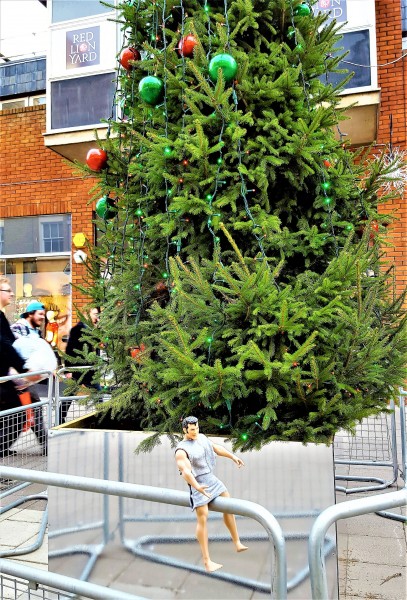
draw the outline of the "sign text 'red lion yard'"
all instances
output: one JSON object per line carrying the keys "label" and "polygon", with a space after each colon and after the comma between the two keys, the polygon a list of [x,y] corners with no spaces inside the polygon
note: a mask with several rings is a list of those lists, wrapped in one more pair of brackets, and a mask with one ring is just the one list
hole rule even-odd
{"label": "sign text 'red lion yard'", "polygon": [[83,29],[66,32],[66,68],[68,69],[91,66],[100,64],[100,28],[97,26]]}

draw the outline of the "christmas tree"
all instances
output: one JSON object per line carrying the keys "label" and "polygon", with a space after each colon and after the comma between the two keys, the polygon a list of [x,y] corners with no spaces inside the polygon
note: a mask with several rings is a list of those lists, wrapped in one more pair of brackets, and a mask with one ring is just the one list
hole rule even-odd
{"label": "christmas tree", "polygon": [[129,0],[118,7],[117,19],[123,30],[123,45],[118,57],[115,117],[108,120],[109,136],[88,154],[86,170],[101,173],[95,193],[98,235],[84,288],[92,304],[103,307],[100,326],[86,334],[96,347],[102,343],[105,350],[98,371],[113,373],[110,409],[117,419],[129,415],[138,426],[157,432],[146,445],[151,447],[163,432],[179,432],[182,417],[196,415],[209,432],[230,436],[236,448],[253,449],[276,439],[329,443],[340,428],[350,430],[363,418],[383,411],[404,380],[407,350],[403,298],[394,296],[392,266],[385,261],[386,228],[392,217],[380,215],[377,207],[397,193],[390,184],[400,164],[351,150],[338,133],[343,116],[338,95],[351,75],[338,68],[342,55],[338,26],[300,0],[153,1]]}

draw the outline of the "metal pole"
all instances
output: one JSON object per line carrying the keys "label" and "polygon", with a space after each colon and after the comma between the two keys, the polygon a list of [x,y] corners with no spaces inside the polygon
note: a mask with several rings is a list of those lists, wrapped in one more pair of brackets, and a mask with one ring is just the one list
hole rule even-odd
{"label": "metal pole", "polygon": [[58,590],[62,590],[80,597],[90,598],[100,600],[112,600],[112,596],[116,600],[146,600],[145,598],[122,592],[118,590],[82,581],[69,577],[35,568],[30,567],[25,564],[20,564],[16,561],[0,559],[0,572],[7,575],[42,584]]}
{"label": "metal pole", "polygon": [[[103,496],[103,540],[104,544],[108,543],[110,534],[109,527],[109,495],[105,494]],[[109,436],[107,432],[104,432],[103,437],[104,441],[103,450],[103,463],[104,479],[109,481]]]}
{"label": "metal pole", "polygon": [[328,529],[337,520],[365,514],[373,513],[377,511],[407,505],[407,488],[400,491],[377,495],[344,502],[340,504],[332,506],[324,510],[317,518],[310,532],[308,548],[311,586],[313,600],[327,600],[329,597],[324,556],[323,551],[323,544]]}
{"label": "metal pole", "polygon": [[[53,473],[36,472],[26,469],[18,469],[10,467],[0,467],[0,476],[21,480],[67,488],[125,497],[181,506],[190,507],[188,493],[164,488],[97,479]],[[214,511],[239,515],[255,519],[265,528],[269,538],[275,549],[275,565],[271,572],[271,595],[278,600],[287,600],[287,566],[285,542],[281,527],[273,515],[259,504],[248,501],[223,497],[219,497],[210,503],[209,508]]]}

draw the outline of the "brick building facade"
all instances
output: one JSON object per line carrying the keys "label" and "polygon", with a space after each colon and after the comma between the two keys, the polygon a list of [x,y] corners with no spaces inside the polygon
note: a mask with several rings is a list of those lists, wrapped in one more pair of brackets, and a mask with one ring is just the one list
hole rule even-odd
{"label": "brick building facade", "polygon": [[[71,215],[71,232],[83,232],[92,243],[93,241],[92,207],[89,203],[90,197],[89,192],[94,182],[93,178],[84,178],[79,174],[75,174],[71,165],[59,155],[44,146],[43,135],[45,129],[46,105],[0,110],[0,219],[50,215]],[[77,264],[71,260],[72,302],[72,324],[77,321],[75,307],[82,308],[86,301],[74,285],[82,283],[85,268],[83,264]],[[68,330],[71,323],[70,319],[64,330]],[[71,249],[71,240],[69,240],[69,252]]]}
{"label": "brick building facade", "polygon": [[[402,37],[403,30],[402,9],[402,2],[398,0],[376,0],[377,64],[382,66],[378,70],[378,81],[381,92],[381,96],[377,142],[377,149],[381,149],[383,144],[387,144],[391,141],[394,149],[407,150],[407,112],[406,108],[407,98],[407,57],[398,61],[403,54]],[[391,240],[394,247],[387,250],[388,259],[395,264],[397,289],[400,293],[407,285],[407,189],[403,198],[380,208],[384,214],[396,211],[399,219],[391,228]],[[389,130],[392,122],[392,132]]]}

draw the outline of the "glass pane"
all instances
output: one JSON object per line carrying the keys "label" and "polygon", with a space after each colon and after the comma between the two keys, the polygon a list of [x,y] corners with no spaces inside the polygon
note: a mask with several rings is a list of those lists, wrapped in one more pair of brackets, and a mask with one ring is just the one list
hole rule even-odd
{"label": "glass pane", "polygon": [[111,116],[115,84],[113,73],[92,76],[51,82],[51,105],[52,109],[51,120],[51,129],[56,129],[99,124],[102,119],[106,119]]}
{"label": "glass pane", "polygon": [[54,23],[67,20],[76,19],[93,15],[95,15],[107,12],[111,12],[112,10],[102,5],[99,0],[82,0],[78,1],[66,0],[53,0],[52,5],[52,22]]}
{"label": "glass pane", "polygon": [[[8,319],[12,323],[19,319],[29,302],[37,300],[43,303],[46,309],[47,319],[42,333],[45,338],[47,322],[56,322],[58,327],[58,347],[64,349],[65,345],[62,341],[62,337],[69,334],[71,323],[71,291],[70,268],[70,257],[50,259],[29,258],[19,259],[5,259],[5,265],[6,275],[10,280],[15,296],[14,302],[5,310]],[[49,313],[51,310],[54,314]]]}
{"label": "glass pane", "polygon": [[[339,63],[338,68],[348,69],[350,72],[354,72],[354,76],[343,89],[348,89],[367,86],[371,86],[370,51],[370,45],[369,30],[361,30],[359,31],[344,33],[342,38],[337,45],[344,48],[340,52],[348,51],[349,52],[345,60],[358,65],[365,65],[363,66],[357,66],[343,62]],[[343,74],[329,74],[328,82],[335,85],[345,78]],[[324,77],[321,81],[325,82]]]}
{"label": "glass pane", "polygon": [[[53,216],[44,216],[13,218],[4,219],[3,224],[3,241],[1,249],[1,254],[9,255],[36,254],[44,252],[68,252],[71,248],[71,219],[70,215],[55,215]],[[56,238],[58,242],[55,251],[53,248],[52,239]],[[53,234],[51,227],[53,223],[56,228]]]}

